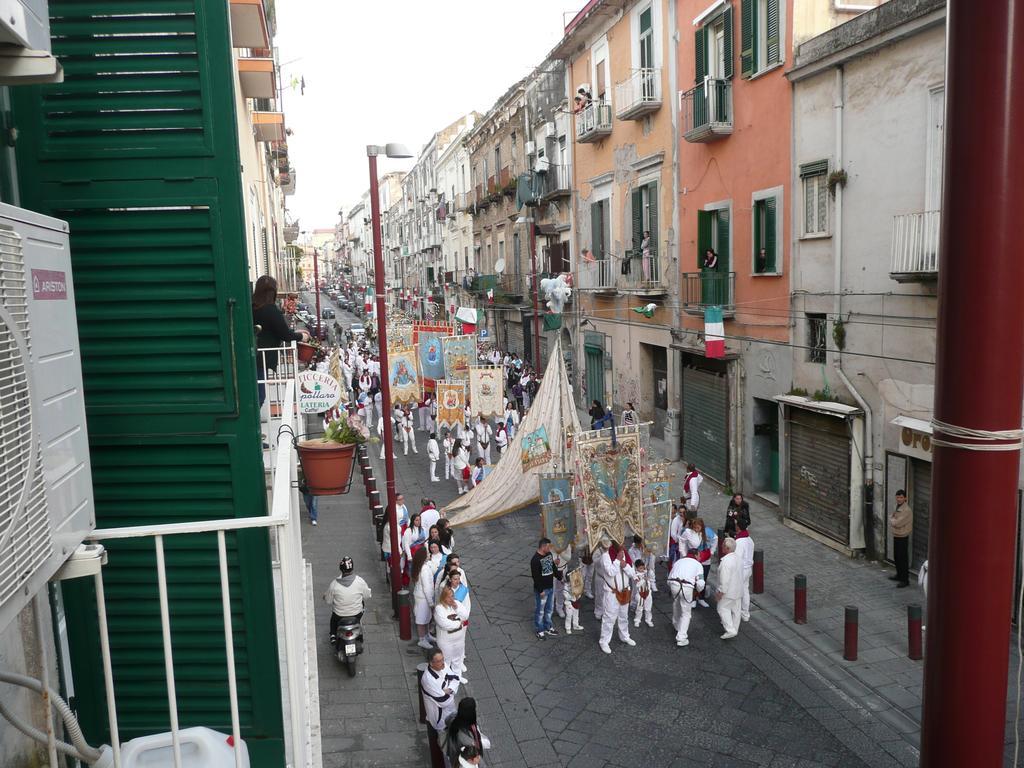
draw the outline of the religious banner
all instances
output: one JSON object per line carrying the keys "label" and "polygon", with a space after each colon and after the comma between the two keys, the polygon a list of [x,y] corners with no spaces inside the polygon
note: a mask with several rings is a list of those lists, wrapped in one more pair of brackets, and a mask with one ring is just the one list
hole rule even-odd
{"label": "religious banner", "polygon": [[436,426],[438,430],[445,428],[452,429],[457,424],[463,424],[464,420],[465,394],[465,384],[460,381],[437,381],[437,405]]}
{"label": "religious banner", "polygon": [[442,345],[443,331],[424,331],[420,330],[417,335],[418,339],[419,358],[421,373],[424,378],[436,380],[445,378],[444,358],[442,351]]}
{"label": "religious banner", "polygon": [[470,368],[477,359],[475,335],[470,334],[459,336],[451,336],[443,338],[443,350],[445,371],[449,380],[465,380],[469,378]]}
{"label": "religious banner", "polygon": [[436,322],[416,321],[412,323],[412,343],[419,343],[421,333],[426,332],[438,332],[441,337],[453,335],[453,325],[449,322]]}
{"label": "religious banner", "polygon": [[496,416],[504,413],[503,377],[503,368],[499,366],[471,366],[469,379],[470,383],[470,401],[474,417],[482,414],[484,417]]}
{"label": "religious banner", "polygon": [[413,335],[411,326],[407,324],[389,324],[387,330],[389,355],[398,348],[411,346],[414,343],[412,339]]}
{"label": "religious banner", "polygon": [[551,458],[551,450],[546,427],[542,425],[536,429],[520,436],[522,466],[524,471],[546,464]]}
{"label": "religious banner", "polygon": [[419,373],[419,366],[417,350],[415,346],[392,347],[388,354],[390,390],[392,403],[414,404],[422,399],[422,380]]}
{"label": "religious banner", "polygon": [[671,500],[671,479],[674,475],[668,471],[668,464],[664,461],[645,468],[644,473],[644,488],[643,492],[645,504],[653,504]]}
{"label": "religious banner", "polygon": [[552,547],[555,552],[564,552],[572,543],[575,537],[575,504],[572,498],[551,503],[542,503],[541,508],[544,536],[552,541]]}
{"label": "religious banner", "polygon": [[670,499],[652,504],[645,504],[643,508],[643,530],[642,534],[645,550],[654,554],[659,557],[668,556],[669,532],[672,513],[672,503]]}
{"label": "religious banner", "polygon": [[572,488],[573,476],[569,473],[539,474],[539,497],[542,503],[552,503],[573,498]]}
{"label": "religious banner", "polygon": [[579,474],[588,527],[587,533],[591,548],[595,547],[603,534],[622,544],[627,531],[641,531],[643,520],[642,502],[640,433],[637,427],[617,427],[613,438],[608,429],[584,432],[577,436],[576,443],[579,456]]}

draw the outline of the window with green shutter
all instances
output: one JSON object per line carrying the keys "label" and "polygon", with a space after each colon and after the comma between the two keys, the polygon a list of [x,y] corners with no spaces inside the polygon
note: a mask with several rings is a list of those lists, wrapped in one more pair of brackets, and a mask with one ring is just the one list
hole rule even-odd
{"label": "window with green shutter", "polygon": [[647,202],[646,219],[644,229],[650,232],[650,250],[652,256],[656,256],[658,251],[659,234],[658,225],[658,186],[657,182],[650,182],[645,186]]}
{"label": "window with green shutter", "polygon": [[784,62],[783,44],[785,40],[780,5],[780,0],[742,0],[741,9],[741,73],[743,77],[748,78]]}
{"label": "window with green shutter", "polygon": [[731,6],[707,21],[695,31],[695,80],[697,84],[702,84],[707,76],[713,79],[730,79],[733,75],[734,66],[733,61],[734,50],[733,41],[733,30],[734,22],[733,11]]}
{"label": "window with green shutter", "polygon": [[644,222],[644,187],[637,187],[631,193],[632,205],[631,219],[632,231],[631,250],[637,255],[639,255],[641,243],[643,238]]}
{"label": "window with green shutter", "polygon": [[778,250],[778,240],[777,234],[778,222],[778,201],[776,196],[755,200],[753,210],[753,274],[779,274],[778,266],[781,260]]}

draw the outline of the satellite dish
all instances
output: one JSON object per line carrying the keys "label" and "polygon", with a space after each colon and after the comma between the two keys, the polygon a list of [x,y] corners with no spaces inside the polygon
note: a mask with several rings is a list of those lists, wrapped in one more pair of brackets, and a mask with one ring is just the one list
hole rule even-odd
{"label": "satellite dish", "polygon": [[495,264],[495,271],[498,275],[502,274],[505,268],[505,258],[499,258]]}

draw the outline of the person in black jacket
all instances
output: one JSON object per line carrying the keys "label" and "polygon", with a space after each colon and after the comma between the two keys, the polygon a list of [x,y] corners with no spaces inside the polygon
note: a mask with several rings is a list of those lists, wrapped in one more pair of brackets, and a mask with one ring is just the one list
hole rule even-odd
{"label": "person in black jacket", "polygon": [[605,415],[605,410],[598,399],[592,400],[592,405],[588,412],[591,418],[591,429],[600,429],[600,422],[603,422]]}
{"label": "person in black jacket", "polygon": [[535,601],[534,629],[538,639],[543,639],[547,636],[555,636],[559,633],[553,628],[552,617],[554,605],[554,579],[556,575],[561,576],[557,571],[551,551],[551,541],[546,538],[541,538],[536,551],[531,560],[531,574],[533,582]]}
{"label": "person in black jacket", "polygon": [[750,524],[751,520],[749,506],[748,502],[744,499],[743,494],[736,493],[730,500],[727,511],[727,516],[724,527],[727,536],[735,538],[738,527],[745,530]]}
{"label": "person in black jacket", "polygon": [[261,408],[266,398],[266,388],[263,382],[266,378],[266,371],[276,369],[278,352],[274,350],[292,341],[307,341],[310,335],[305,331],[294,331],[290,329],[277,302],[277,282],[272,276],[264,275],[258,279],[255,285],[252,298],[253,318],[254,324],[260,326],[256,340],[257,344],[257,374],[259,394],[259,403]]}

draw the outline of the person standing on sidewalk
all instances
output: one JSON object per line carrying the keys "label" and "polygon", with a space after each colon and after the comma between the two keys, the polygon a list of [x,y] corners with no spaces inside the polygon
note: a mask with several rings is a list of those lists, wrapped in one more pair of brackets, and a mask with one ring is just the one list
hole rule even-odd
{"label": "person standing on sidewalk", "polygon": [[431,432],[427,444],[427,455],[429,460],[430,476],[431,482],[439,482],[436,469],[438,461],[440,457],[440,448],[437,441],[436,433]]}
{"label": "person standing on sidewalk", "polygon": [[738,524],[739,530],[735,536],[736,546],[736,553],[739,557],[742,564],[743,580],[743,587],[740,614],[742,621],[750,621],[750,586],[754,557],[754,543],[747,530],[747,522],[741,519]]}
{"label": "person standing on sidewalk", "polygon": [[431,647],[428,656],[428,663],[420,678],[420,688],[428,725],[434,732],[434,738],[456,714],[455,698],[459,688],[459,675],[455,673],[447,663],[443,653],[439,648]]}
{"label": "person standing on sidewalk", "polygon": [[891,512],[889,522],[893,538],[894,558],[897,573],[889,579],[897,582],[897,588],[903,588],[909,586],[909,541],[913,526],[913,512],[908,502],[905,490],[901,489],[895,493],[896,508]]}
{"label": "person standing on sidewalk", "polygon": [[630,637],[628,613],[632,595],[631,584],[636,574],[628,561],[625,547],[621,548],[604,536],[601,542],[605,548],[596,564],[597,571],[596,576],[604,585],[602,591],[601,632],[599,640],[599,647],[605,654],[611,654],[610,642],[614,630],[617,626],[620,641],[629,646],[635,646],[636,642]]}
{"label": "person standing on sidewalk", "polygon": [[718,570],[719,586],[716,594],[718,611],[725,632],[721,635],[721,639],[730,639],[737,636],[741,619],[740,614],[743,589],[743,572],[742,563],[736,552],[736,540],[727,537],[723,545],[724,554],[719,564]]}
{"label": "person standing on sidewalk", "polygon": [[466,629],[469,623],[469,610],[467,605],[461,604],[456,600],[451,586],[446,586],[442,590],[433,612],[433,617],[437,635],[437,644],[449,661],[452,671],[460,676],[459,682],[463,684],[468,682],[463,673],[462,662],[465,656]]}
{"label": "person standing on sidewalk", "polygon": [[735,537],[740,522],[744,521],[748,528],[751,522],[749,504],[744,498],[743,494],[737,493],[732,496],[729,503],[724,528],[726,535]]}
{"label": "person standing on sidewalk", "polygon": [[695,515],[699,508],[700,499],[699,488],[703,481],[703,477],[697,470],[695,464],[689,463],[687,466],[687,474],[684,480],[684,486],[683,497],[687,512]]}
{"label": "person standing on sidewalk", "polygon": [[481,412],[474,428],[477,441],[477,446],[478,456],[484,460],[486,464],[491,464],[491,458],[490,445],[493,434],[493,430],[490,424]]}
{"label": "person standing on sidewalk", "polygon": [[433,638],[429,636],[429,627],[435,602],[434,583],[433,577],[435,564],[440,561],[440,556],[436,557],[436,562],[432,561],[426,548],[420,548],[413,559],[411,581],[414,585],[413,592],[414,604],[413,611],[418,633],[418,644],[421,648],[430,649]]}
{"label": "person standing on sidewalk", "polygon": [[546,538],[540,538],[538,547],[531,560],[530,566],[535,598],[534,629],[538,639],[543,639],[547,636],[557,636],[558,632],[553,628],[552,617],[554,605],[554,596],[553,587],[555,572],[554,558],[551,552],[551,541]]}
{"label": "person standing on sidewalk", "polygon": [[401,423],[403,446],[404,451],[403,455],[408,455],[409,448],[411,444],[414,455],[418,453],[415,434],[415,427],[411,411],[407,407],[403,412]]}
{"label": "person standing on sidewalk", "polygon": [[447,430],[441,444],[441,448],[444,454],[445,466],[444,479],[447,480],[451,477],[452,473],[453,451],[455,443],[455,439],[452,430]]}
{"label": "person standing on sidewalk", "polygon": [[668,586],[673,598],[673,625],[676,630],[676,646],[681,647],[688,646],[688,630],[694,605],[698,596],[705,588],[704,572],[697,558],[697,550],[691,550],[688,555],[677,560],[673,565],[668,577]]}
{"label": "person standing on sidewalk", "polygon": [[680,556],[681,548],[681,542],[685,528],[685,507],[681,505],[678,506],[674,505],[675,513],[670,523],[669,534],[669,564],[671,568]]}

